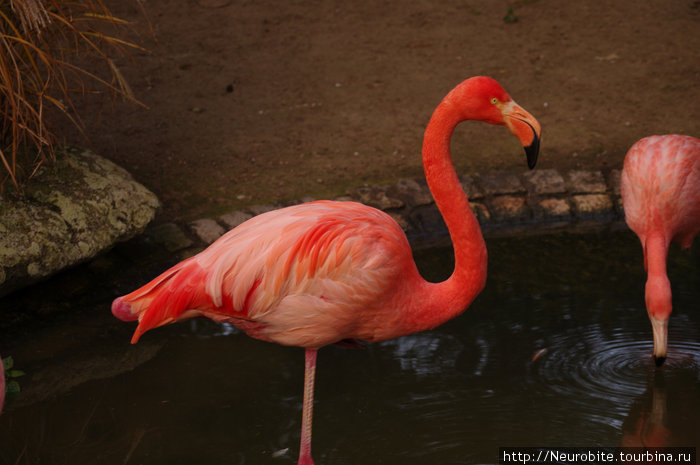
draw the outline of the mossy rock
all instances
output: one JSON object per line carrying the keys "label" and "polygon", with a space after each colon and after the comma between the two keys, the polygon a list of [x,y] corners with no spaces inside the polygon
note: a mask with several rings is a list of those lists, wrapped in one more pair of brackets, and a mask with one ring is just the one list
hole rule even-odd
{"label": "mossy rock", "polygon": [[88,150],[76,148],[67,148],[57,155],[57,161],[54,165],[42,167],[26,188],[24,196],[18,199],[0,198],[0,296],[71,266],[89,259],[110,248],[117,242],[126,240],[143,231],[152,220],[160,204],[155,195],[139,183],[124,169]]}

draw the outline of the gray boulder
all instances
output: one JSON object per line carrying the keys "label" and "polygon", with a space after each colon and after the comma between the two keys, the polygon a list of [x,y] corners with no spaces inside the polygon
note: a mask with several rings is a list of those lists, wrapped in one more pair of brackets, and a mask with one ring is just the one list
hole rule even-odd
{"label": "gray boulder", "polygon": [[142,232],[153,219],[160,203],[155,195],[133,179],[127,171],[88,150],[68,147],[58,155],[55,165],[42,167],[30,182],[21,198],[11,199],[0,196],[0,296],[49,276],[61,270],[89,259],[110,248],[117,242],[126,240]]}

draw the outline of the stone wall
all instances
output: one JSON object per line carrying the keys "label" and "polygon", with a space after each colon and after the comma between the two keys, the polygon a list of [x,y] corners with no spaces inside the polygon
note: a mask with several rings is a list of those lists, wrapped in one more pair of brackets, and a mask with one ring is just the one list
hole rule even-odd
{"label": "stone wall", "polygon": [[[513,234],[519,231],[549,231],[564,227],[587,227],[605,224],[620,224],[624,216],[620,196],[620,170],[612,170],[605,174],[600,171],[570,171],[563,173],[553,169],[530,171],[518,174],[506,172],[466,175],[460,176],[462,186],[469,197],[471,206],[486,235],[501,233]],[[447,238],[446,227],[424,180],[422,179],[402,180],[392,185],[363,186],[351,192],[338,200],[354,200],[380,209],[391,215],[402,227],[414,247],[426,246],[441,238]],[[189,231],[194,237],[195,242],[209,244],[229,230],[255,215],[291,204],[314,200],[307,198],[284,205],[276,204],[257,205],[241,210],[234,211],[216,218],[200,219],[189,224]],[[177,229],[177,225],[170,225],[169,230]]]}

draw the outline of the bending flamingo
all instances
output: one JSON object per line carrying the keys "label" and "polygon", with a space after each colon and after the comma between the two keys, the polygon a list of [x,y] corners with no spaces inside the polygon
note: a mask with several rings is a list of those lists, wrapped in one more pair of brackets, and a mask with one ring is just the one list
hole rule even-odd
{"label": "bending flamingo", "polygon": [[627,225],[638,235],[643,248],[645,269],[648,274],[645,289],[645,298],[648,315],[652,324],[654,345],[653,353],[657,366],[663,364],[667,351],[667,335],[668,319],[672,311],[672,292],[666,269],[667,253],[671,241],[677,242],[684,248],[690,247],[696,234],[700,231],[700,139],[682,135],[648,136],[635,143],[626,154],[621,177],[621,192]]}
{"label": "bending flamingo", "polygon": [[436,109],[425,132],[423,147],[423,163],[429,187],[448,227],[454,247],[456,261],[454,273],[443,283],[426,283],[417,270],[408,241],[400,226],[388,214],[355,202],[319,201],[298,205],[258,215],[230,231],[201,253],[175,266],[141,288],[112,302],[112,313],[121,320],[139,320],[132,344],[148,329],[199,315],[231,323],[253,337],[281,344],[305,348],[305,380],[299,465],[311,465],[311,427],[314,381],[317,350],[323,346],[360,340],[372,342],[385,340],[433,328],[463,312],[486,284],[487,252],[478,222],[472,213],[451,160],[449,145],[453,130],[460,121],[475,120],[508,127],[524,146],[531,169],[535,165],[539,148],[540,126],[535,118],[515,103],[498,83],[490,78],[481,76],[465,80],[447,95]]}

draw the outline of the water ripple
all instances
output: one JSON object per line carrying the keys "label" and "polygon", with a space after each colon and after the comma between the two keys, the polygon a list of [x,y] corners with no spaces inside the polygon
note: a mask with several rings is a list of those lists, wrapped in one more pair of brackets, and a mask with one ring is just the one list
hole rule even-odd
{"label": "water ripple", "polygon": [[464,349],[464,344],[457,338],[451,335],[435,332],[424,332],[382,342],[380,346],[388,348],[392,351],[394,360],[398,361],[401,370],[411,372],[421,376],[434,375],[446,370],[453,369],[457,358]]}
{"label": "water ripple", "polygon": [[533,362],[531,380],[550,394],[567,398],[573,406],[585,411],[592,420],[617,426],[620,420],[607,409],[618,410],[622,414],[633,400],[644,392],[647,380],[656,370],[671,371],[684,368],[700,373],[700,343],[688,340],[671,340],[666,363],[660,368],[656,369],[651,356],[652,344],[647,335],[635,334],[621,330],[603,332],[598,324],[594,324],[575,332],[569,332],[553,336],[547,349]]}

